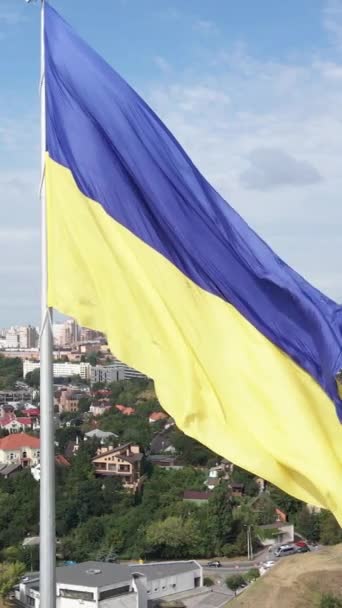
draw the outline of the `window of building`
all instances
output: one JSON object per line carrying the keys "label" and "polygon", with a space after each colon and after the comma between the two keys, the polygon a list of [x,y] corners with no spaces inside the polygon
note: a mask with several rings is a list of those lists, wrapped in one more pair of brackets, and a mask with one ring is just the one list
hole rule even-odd
{"label": "window of building", "polygon": [[130,472],[130,467],[129,465],[121,464],[123,465],[119,465],[119,471],[122,472]]}
{"label": "window of building", "polygon": [[23,451],[22,456],[25,460],[27,457],[27,452],[25,451]]}
{"label": "window of building", "polygon": [[28,595],[26,595],[26,603],[25,601],[26,605],[26,606],[33,607],[35,606],[35,599],[31,597]]}
{"label": "window of building", "polygon": [[95,599],[93,593],[91,592],[87,592],[79,590],[64,589],[60,589],[60,596],[72,599],[76,599],[93,601]]}
{"label": "window of building", "polygon": [[130,586],[128,585],[124,585],[126,586],[123,586],[107,590],[106,591],[100,592],[99,597],[100,600],[107,599],[117,596],[127,594],[130,592]]}

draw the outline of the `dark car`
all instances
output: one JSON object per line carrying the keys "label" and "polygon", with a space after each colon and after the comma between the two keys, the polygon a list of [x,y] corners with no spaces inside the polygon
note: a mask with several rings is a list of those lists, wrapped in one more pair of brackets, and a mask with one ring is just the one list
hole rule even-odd
{"label": "dark car", "polygon": [[211,561],[207,563],[207,567],[217,567],[215,568],[221,567],[221,562],[218,560],[214,560],[216,561]]}
{"label": "dark car", "polygon": [[297,546],[296,551],[298,553],[305,553],[310,551],[309,547],[304,545],[302,546]]}

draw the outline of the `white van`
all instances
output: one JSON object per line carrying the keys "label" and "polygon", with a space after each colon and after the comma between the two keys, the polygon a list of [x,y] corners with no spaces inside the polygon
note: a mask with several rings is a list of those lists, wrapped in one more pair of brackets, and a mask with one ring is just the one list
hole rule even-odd
{"label": "white van", "polygon": [[286,546],[282,546],[275,552],[275,556],[278,557],[294,554],[296,553],[296,548],[293,546],[288,545]]}

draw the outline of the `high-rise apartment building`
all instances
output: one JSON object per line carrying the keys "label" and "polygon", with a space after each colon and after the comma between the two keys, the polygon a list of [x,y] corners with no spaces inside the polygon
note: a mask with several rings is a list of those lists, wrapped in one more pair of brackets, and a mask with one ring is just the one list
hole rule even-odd
{"label": "high-rise apartment building", "polygon": [[69,319],[63,323],[57,323],[53,325],[53,330],[54,344],[59,347],[71,346],[75,344],[80,341],[80,328],[75,320]]}
{"label": "high-rise apartment building", "polygon": [[23,326],[18,328],[19,342],[19,348],[25,349],[36,348],[38,343],[38,333],[35,327],[30,326]]}
{"label": "high-rise apartment building", "polygon": [[18,349],[19,347],[19,336],[18,329],[14,327],[12,327],[7,331],[6,336],[6,348],[13,349]]}

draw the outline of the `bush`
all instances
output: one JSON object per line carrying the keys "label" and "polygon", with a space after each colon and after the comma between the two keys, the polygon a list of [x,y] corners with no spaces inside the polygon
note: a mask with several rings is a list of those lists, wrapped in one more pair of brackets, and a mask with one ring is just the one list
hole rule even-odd
{"label": "bush", "polygon": [[222,548],[222,554],[227,558],[235,557],[240,555],[238,550],[237,547],[233,544],[225,544]]}
{"label": "bush", "polygon": [[246,581],[250,582],[260,577],[260,573],[258,568],[252,568],[246,573],[245,577]]}
{"label": "bush", "polygon": [[213,579],[211,577],[207,576],[203,578],[203,585],[207,587],[210,587],[214,585],[215,584]]}
{"label": "bush", "polygon": [[331,594],[324,594],[321,599],[320,604],[320,608],[342,608],[342,599],[335,596]]}

